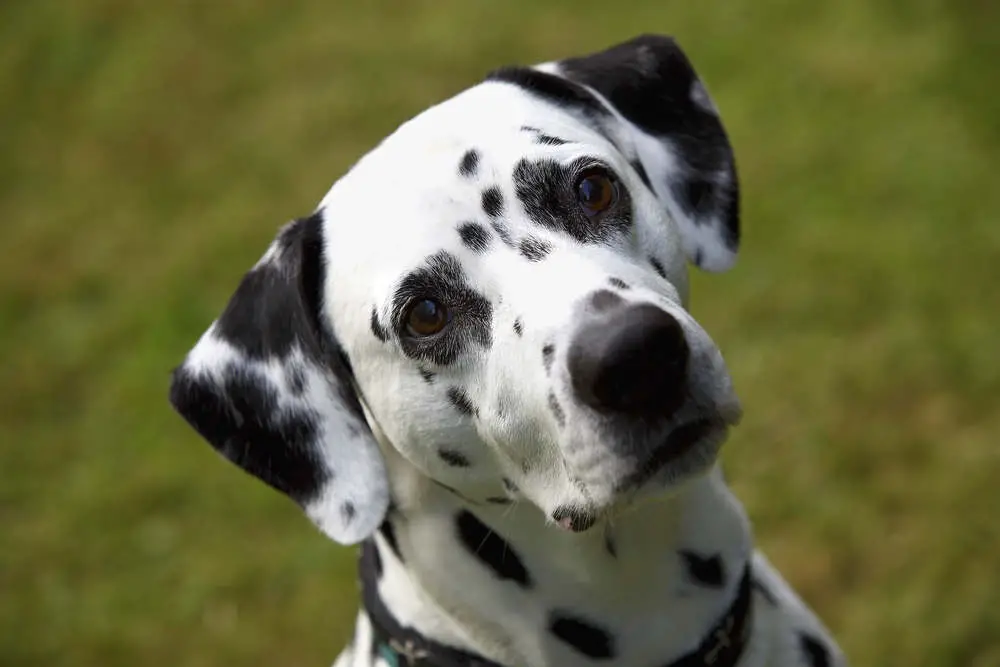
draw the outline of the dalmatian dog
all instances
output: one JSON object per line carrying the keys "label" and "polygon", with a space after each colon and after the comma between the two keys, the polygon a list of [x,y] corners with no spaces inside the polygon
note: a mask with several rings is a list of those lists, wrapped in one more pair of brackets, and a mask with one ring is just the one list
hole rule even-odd
{"label": "dalmatian dog", "polygon": [[353,636],[335,666],[551,667],[608,664],[639,667],[845,665],[845,658],[821,623],[753,544],[748,517],[723,480],[716,455],[742,412],[720,351],[688,310],[687,262],[709,272],[729,269],[737,254],[739,198],[733,154],[716,107],[676,41],[648,34],[588,56],[496,70],[482,82],[404,123],[335,183],[312,214],[287,223],[171,377],[170,400],[177,411],[223,456],[297,502],[323,533],[343,545],[360,544],[361,604]]}

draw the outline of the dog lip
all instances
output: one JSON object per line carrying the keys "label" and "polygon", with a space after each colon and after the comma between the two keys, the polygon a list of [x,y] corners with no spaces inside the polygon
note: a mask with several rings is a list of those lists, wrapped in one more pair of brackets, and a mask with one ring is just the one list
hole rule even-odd
{"label": "dog lip", "polygon": [[577,507],[572,507],[562,506],[553,511],[552,518],[558,527],[564,530],[574,532],[583,532],[589,530],[596,522],[598,517],[594,511]]}
{"label": "dog lip", "polygon": [[710,419],[698,419],[681,425],[673,429],[664,441],[655,449],[638,470],[627,477],[618,485],[620,489],[634,488],[643,484],[664,468],[678,459],[691,450],[705,439],[712,431],[720,427],[719,421]]}

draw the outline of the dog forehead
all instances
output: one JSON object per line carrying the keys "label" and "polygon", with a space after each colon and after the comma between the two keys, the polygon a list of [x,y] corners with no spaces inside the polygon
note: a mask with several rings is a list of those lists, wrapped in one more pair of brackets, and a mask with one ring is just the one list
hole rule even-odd
{"label": "dog forehead", "polygon": [[538,141],[538,132],[555,133],[578,143],[581,151],[603,142],[599,134],[571,114],[516,87],[496,82],[484,82],[428,109],[402,124],[333,185],[319,206],[325,209],[329,255],[337,272],[365,273],[378,266],[411,267],[427,256],[457,242],[456,230],[463,222],[484,218],[483,193],[491,187],[509,194],[513,169],[522,158],[540,157],[549,147]]}

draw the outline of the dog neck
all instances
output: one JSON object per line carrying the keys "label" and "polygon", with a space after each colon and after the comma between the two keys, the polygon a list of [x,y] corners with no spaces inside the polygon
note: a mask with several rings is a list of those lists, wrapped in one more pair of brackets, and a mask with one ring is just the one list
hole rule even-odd
{"label": "dog neck", "polygon": [[505,505],[472,502],[429,480],[401,458],[390,455],[389,466],[395,501],[382,528],[363,549],[363,578],[367,606],[380,605],[398,625],[442,645],[454,647],[502,665],[545,665],[578,664],[581,658],[615,659],[615,664],[665,664],[693,649],[734,603],[752,549],[748,521],[717,467],[666,497],[647,502],[581,533],[562,532],[527,502]]}

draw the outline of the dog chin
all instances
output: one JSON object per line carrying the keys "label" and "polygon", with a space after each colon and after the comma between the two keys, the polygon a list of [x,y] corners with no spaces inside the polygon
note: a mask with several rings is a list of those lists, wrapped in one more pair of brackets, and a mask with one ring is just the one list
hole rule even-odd
{"label": "dog chin", "polygon": [[681,490],[686,484],[711,470],[728,435],[729,423],[708,419],[693,421],[673,429],[653,451],[634,470],[615,485],[608,503],[586,509],[579,507],[558,510],[550,517],[557,528],[577,533],[588,531],[608,518],[627,513],[647,501],[660,500]]}

